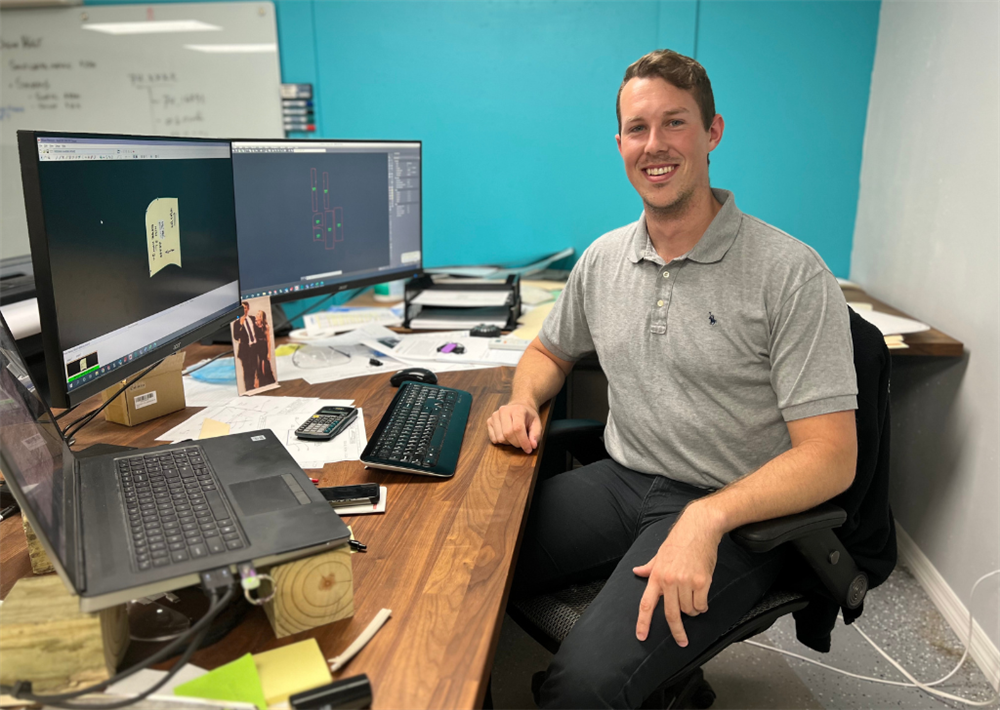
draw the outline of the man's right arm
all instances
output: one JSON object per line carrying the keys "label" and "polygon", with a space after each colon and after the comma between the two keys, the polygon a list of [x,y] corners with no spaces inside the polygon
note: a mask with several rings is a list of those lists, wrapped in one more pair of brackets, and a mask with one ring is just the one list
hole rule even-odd
{"label": "man's right arm", "polygon": [[495,445],[507,444],[520,448],[526,453],[530,453],[537,447],[541,430],[539,408],[558,393],[573,366],[573,362],[561,359],[548,350],[536,336],[526,349],[517,366],[509,402],[493,413],[487,423],[490,439]]}

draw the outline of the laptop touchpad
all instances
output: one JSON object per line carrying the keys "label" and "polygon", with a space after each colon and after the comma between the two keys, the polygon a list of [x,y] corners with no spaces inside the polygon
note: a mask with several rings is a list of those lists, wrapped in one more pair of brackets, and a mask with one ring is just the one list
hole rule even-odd
{"label": "laptop touchpad", "polygon": [[310,502],[308,498],[290,473],[276,476],[234,484],[229,487],[230,492],[244,515],[249,516],[297,507]]}

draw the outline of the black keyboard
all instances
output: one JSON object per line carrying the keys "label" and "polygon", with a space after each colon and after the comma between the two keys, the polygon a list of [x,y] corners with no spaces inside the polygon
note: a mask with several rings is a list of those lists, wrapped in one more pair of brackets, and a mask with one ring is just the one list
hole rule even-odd
{"label": "black keyboard", "polygon": [[373,467],[440,477],[451,477],[455,473],[473,396],[464,391],[433,385],[404,381],[361,456],[361,462]]}
{"label": "black keyboard", "polygon": [[141,571],[200,558],[246,547],[246,541],[219,491],[218,481],[200,447],[193,446],[115,459],[119,483],[126,505],[134,565]]}

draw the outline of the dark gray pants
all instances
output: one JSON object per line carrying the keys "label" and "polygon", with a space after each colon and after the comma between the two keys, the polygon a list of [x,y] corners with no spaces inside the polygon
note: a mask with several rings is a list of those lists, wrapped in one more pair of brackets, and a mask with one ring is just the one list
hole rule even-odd
{"label": "dark gray pants", "polygon": [[701,653],[752,608],[773,582],[781,567],[783,552],[756,554],[741,549],[727,535],[722,540],[708,598],[709,611],[696,617],[681,615],[690,644],[681,649],[671,637],[660,600],[646,641],[640,643],[635,636],[638,608],[647,581],[633,574],[632,568],[646,563],[653,558],[685,505],[709,492],[659,476],[641,474],[607,459],[539,482],[534,496],[514,578],[512,597],[531,596],[572,583],[609,577],[608,582],[563,643],[551,665],[541,691],[542,707],[593,708],[639,706],[662,682]]}

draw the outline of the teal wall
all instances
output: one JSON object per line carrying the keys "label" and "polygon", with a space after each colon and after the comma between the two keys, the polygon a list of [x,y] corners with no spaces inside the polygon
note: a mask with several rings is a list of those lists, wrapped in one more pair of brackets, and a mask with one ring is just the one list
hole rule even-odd
{"label": "teal wall", "polygon": [[318,137],[419,139],[424,142],[424,264],[491,263],[529,259],[572,244],[580,252],[601,233],[636,219],[643,207],[625,177],[615,145],[615,95],[626,65],[652,49],[666,46],[697,57],[713,80],[717,109],[728,123],[723,141],[712,157],[712,184],[733,190],[740,208],[784,229],[816,248],[838,276],[847,277],[858,192],[862,145],[879,10],[879,1],[635,0],[276,0],[283,81],[313,83],[316,89]]}

